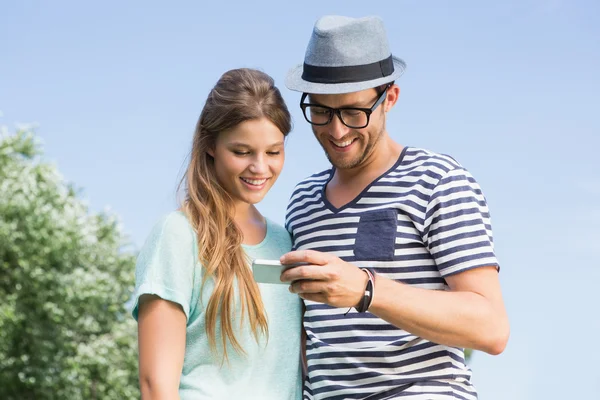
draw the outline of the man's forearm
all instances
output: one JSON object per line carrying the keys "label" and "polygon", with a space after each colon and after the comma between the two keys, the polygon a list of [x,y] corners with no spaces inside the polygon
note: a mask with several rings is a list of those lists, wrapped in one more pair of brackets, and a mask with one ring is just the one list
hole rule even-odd
{"label": "man's forearm", "polygon": [[415,335],[436,343],[450,346],[468,348],[479,350],[492,354],[498,354],[502,352],[508,339],[508,320],[504,309],[495,308],[491,301],[479,294],[471,292],[427,290],[413,287],[378,276],[376,284],[376,290],[369,312],[385,320],[391,324]]}

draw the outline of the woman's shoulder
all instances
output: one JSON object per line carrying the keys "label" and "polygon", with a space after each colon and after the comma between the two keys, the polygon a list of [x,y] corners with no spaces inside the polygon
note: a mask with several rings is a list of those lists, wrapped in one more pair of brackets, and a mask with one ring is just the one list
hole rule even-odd
{"label": "woman's shoulder", "polygon": [[270,238],[291,247],[291,237],[289,233],[284,226],[270,219],[265,217],[267,224],[268,229],[267,231]]}
{"label": "woman's shoulder", "polygon": [[183,230],[188,232],[193,230],[188,218],[186,214],[181,210],[174,210],[162,216],[158,223],[162,223],[165,228],[178,231]]}
{"label": "woman's shoulder", "polygon": [[195,233],[187,217],[182,211],[176,210],[163,215],[155,223],[148,237],[146,244],[153,243],[160,243],[164,245],[189,245],[195,241]]}

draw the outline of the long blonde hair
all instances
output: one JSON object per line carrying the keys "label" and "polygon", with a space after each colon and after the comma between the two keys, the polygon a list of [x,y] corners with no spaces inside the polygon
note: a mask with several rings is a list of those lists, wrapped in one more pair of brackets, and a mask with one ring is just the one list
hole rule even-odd
{"label": "long blonde hair", "polygon": [[217,352],[216,333],[217,319],[220,315],[221,341],[223,352],[223,360],[227,360],[227,341],[240,355],[245,353],[236,337],[232,324],[235,311],[234,284],[236,281],[241,302],[242,324],[246,316],[254,337],[258,342],[260,333],[268,335],[268,324],[258,286],[253,279],[246,255],[241,247],[243,236],[233,218],[234,213],[232,200],[229,194],[218,182],[215,174],[213,157],[207,151],[214,148],[215,139],[219,133],[230,129],[247,120],[267,118],[286,136],[291,130],[291,117],[284,101],[272,78],[261,71],[250,69],[235,69],[224,73],[209,94],[196,127],[189,165],[180,185],[185,187],[185,198],[182,207],[198,237],[199,259],[204,269],[202,289],[209,278],[214,279],[214,290],[207,304],[205,320],[208,339],[212,352]]}

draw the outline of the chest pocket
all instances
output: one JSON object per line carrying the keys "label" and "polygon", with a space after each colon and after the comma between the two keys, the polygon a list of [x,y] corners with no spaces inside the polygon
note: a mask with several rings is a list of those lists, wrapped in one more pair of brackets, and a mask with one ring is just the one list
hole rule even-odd
{"label": "chest pocket", "polygon": [[366,213],[361,215],[358,225],[354,250],[354,254],[357,260],[372,261],[392,261],[394,258],[397,227],[397,210],[386,209]]}

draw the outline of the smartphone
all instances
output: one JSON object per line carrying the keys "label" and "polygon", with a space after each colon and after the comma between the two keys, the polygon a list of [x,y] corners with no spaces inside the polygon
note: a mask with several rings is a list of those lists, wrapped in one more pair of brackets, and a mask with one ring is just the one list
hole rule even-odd
{"label": "smartphone", "polygon": [[282,282],[280,279],[282,272],[288,269],[301,265],[305,265],[307,263],[302,263],[286,265],[282,265],[278,260],[255,259],[252,263],[252,270],[255,281],[261,283],[284,284],[288,284],[291,282]]}

